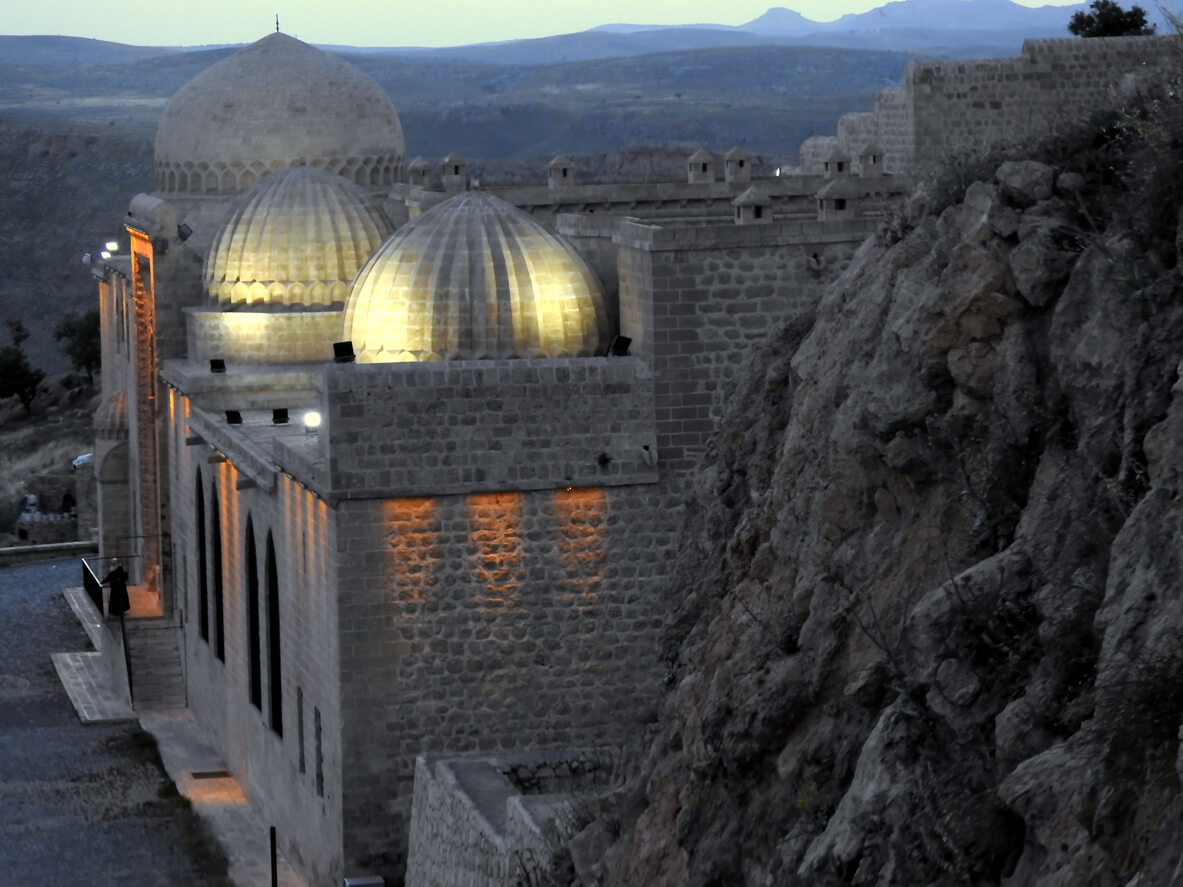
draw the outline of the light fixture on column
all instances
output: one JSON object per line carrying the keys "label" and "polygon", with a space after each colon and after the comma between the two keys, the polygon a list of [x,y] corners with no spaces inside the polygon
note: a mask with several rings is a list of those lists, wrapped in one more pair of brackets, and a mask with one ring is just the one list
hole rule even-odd
{"label": "light fixture on column", "polygon": [[303,417],[304,428],[307,433],[315,433],[319,428],[321,424],[321,414],[316,411],[306,411]]}
{"label": "light fixture on column", "polygon": [[334,362],[339,363],[350,363],[355,361],[355,355],[352,342],[347,340],[333,343]]}

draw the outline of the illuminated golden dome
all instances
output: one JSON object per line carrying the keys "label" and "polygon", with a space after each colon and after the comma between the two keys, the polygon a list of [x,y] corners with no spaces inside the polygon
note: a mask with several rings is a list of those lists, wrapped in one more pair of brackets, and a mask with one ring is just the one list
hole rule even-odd
{"label": "illuminated golden dome", "polygon": [[179,89],[166,107],[160,119],[155,146],[155,187],[158,192],[232,192],[247,188],[266,173],[305,161],[365,186],[389,185],[400,178],[406,150],[400,119],[386,94],[374,80],[351,64],[281,33],[273,33],[211,66]]}
{"label": "illuminated golden dome", "polygon": [[359,187],[321,170],[304,166],[270,174],[244,195],[230,219],[215,238],[206,260],[204,277],[207,293],[215,302],[279,305],[343,305],[357,271],[393,230],[393,224]]}
{"label": "illuminated golden dome", "polygon": [[351,339],[360,361],[589,356],[601,352],[608,331],[602,288],[593,271],[569,243],[505,201],[481,192],[464,192],[444,201],[397,231],[359,272],[346,306],[345,337]]}

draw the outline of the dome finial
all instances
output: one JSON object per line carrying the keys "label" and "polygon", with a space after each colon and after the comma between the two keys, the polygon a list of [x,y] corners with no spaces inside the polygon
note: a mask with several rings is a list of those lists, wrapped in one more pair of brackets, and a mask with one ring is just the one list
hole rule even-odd
{"label": "dome finial", "polygon": [[280,33],[279,22],[279,17],[277,12],[275,16],[276,26],[276,33]]}

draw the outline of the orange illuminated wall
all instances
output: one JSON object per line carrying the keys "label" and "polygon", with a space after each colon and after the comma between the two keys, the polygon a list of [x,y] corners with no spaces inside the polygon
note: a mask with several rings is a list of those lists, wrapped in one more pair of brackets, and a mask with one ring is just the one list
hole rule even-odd
{"label": "orange illuminated wall", "polygon": [[131,467],[136,489],[137,514],[136,533],[142,539],[139,543],[143,573],[135,581],[157,588],[161,587],[158,572],[161,565],[161,504],[158,494],[159,468],[156,431],[157,419],[157,359],[155,329],[155,299],[153,271],[153,248],[148,236],[128,226],[131,245],[131,256],[134,345],[132,364],[134,376],[134,390],[128,390],[129,416],[135,416],[135,428],[129,428],[129,446],[135,446]]}
{"label": "orange illuminated wall", "polygon": [[438,504],[434,498],[420,497],[390,500],[383,504],[383,517],[389,545],[389,574],[393,587],[401,599],[410,602],[422,602],[428,591],[437,587],[439,566],[443,558],[443,551],[440,545]]}
{"label": "orange illuminated wall", "polygon": [[605,541],[606,523],[606,496],[603,488],[569,488],[555,492],[554,501],[559,558],[568,592],[563,602],[584,602],[594,597],[602,585],[606,559]]}
{"label": "orange illuminated wall", "polygon": [[485,602],[501,607],[514,606],[526,577],[523,559],[522,522],[522,495],[517,493],[492,493],[469,496],[467,508],[471,542],[474,548],[475,578],[483,588]]}

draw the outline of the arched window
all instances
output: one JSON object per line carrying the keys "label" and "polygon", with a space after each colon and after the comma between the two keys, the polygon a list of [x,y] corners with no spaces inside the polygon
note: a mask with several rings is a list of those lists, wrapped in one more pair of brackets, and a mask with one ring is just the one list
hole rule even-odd
{"label": "arched window", "polygon": [[209,643],[208,560],[205,499],[203,482],[200,467],[196,475],[195,496],[196,512],[195,519],[197,534],[196,542],[198,571],[197,584],[197,607],[200,638]]}
{"label": "arched window", "polygon": [[277,735],[283,736],[281,653],[281,638],[277,563],[272,535],[268,531],[266,554],[266,582],[268,633],[268,673],[270,726]]}
{"label": "arched window", "polygon": [[258,571],[256,547],[252,519],[248,516],[246,524],[246,589],[249,691],[250,704],[261,710],[262,699],[261,648],[261,628]]}
{"label": "arched window", "polygon": [[215,655],[220,661],[225,662],[224,583],[223,576],[222,537],[220,511],[217,484],[212,483],[210,499],[213,586],[214,598],[214,631]]}

